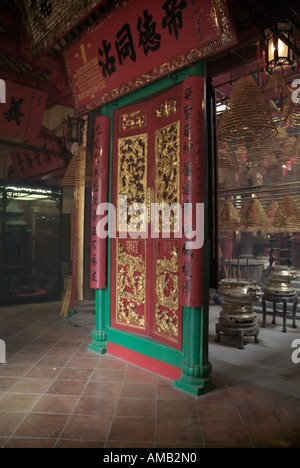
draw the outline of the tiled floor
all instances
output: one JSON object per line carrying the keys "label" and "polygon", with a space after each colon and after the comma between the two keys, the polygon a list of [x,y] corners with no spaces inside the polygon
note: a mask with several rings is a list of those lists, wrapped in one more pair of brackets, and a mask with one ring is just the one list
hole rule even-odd
{"label": "tiled floor", "polygon": [[87,346],[91,341],[89,327],[75,327],[67,320],[59,317],[60,303],[0,308],[0,337],[7,344],[7,363],[0,366],[0,447],[7,448],[33,447],[54,448],[90,447],[109,448],[164,448],[275,447],[300,447],[300,402],[297,398],[239,380],[235,380],[234,375],[227,375],[213,371],[213,379],[217,388],[204,396],[198,397],[174,389],[172,382],[107,355],[101,356],[87,350]]}

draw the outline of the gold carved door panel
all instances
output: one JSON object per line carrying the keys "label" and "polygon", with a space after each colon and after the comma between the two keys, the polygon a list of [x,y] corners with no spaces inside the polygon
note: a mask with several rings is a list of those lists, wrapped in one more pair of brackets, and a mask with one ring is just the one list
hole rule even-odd
{"label": "gold carved door panel", "polygon": [[176,348],[181,348],[182,320],[182,309],[180,305],[179,276],[179,253],[180,213],[173,209],[180,204],[180,122],[179,101],[175,89],[144,103],[120,109],[115,112],[114,127],[113,203],[116,216],[116,238],[112,240],[112,296],[111,323],[113,327],[130,332],[147,335]]}

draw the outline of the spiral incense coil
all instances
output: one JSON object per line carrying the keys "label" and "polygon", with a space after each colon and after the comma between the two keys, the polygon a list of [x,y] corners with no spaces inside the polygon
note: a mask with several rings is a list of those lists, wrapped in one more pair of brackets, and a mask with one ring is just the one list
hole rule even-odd
{"label": "spiral incense coil", "polygon": [[237,140],[247,141],[252,139],[261,138],[267,138],[277,135],[277,129],[272,119],[270,110],[267,104],[263,98],[257,85],[252,77],[248,76],[239,79],[235,86],[228,102],[228,109],[222,115],[218,126],[217,133],[219,138],[226,141]]}
{"label": "spiral incense coil", "polygon": [[226,230],[233,231],[240,227],[240,221],[238,211],[233,205],[231,202],[225,202],[221,207],[219,213],[219,228],[222,230]]}
{"label": "spiral incense coil", "polygon": [[218,144],[217,160],[219,169],[228,171],[238,172],[239,168],[238,166],[238,162],[235,154],[229,143],[220,141]]}
{"label": "spiral incense coil", "polygon": [[240,219],[243,230],[248,231],[256,231],[267,227],[268,223],[268,220],[264,209],[260,202],[255,197],[242,207],[240,214]]}
{"label": "spiral incense coil", "polygon": [[274,219],[273,226],[277,228],[277,230],[283,232],[287,232],[300,231],[300,209],[296,202],[295,202],[291,196],[284,196],[277,209]]}

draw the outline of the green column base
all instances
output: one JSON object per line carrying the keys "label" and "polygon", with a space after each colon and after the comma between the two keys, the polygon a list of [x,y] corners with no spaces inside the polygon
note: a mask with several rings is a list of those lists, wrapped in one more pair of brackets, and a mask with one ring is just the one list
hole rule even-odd
{"label": "green column base", "polygon": [[107,336],[106,332],[104,332],[93,330],[92,332],[92,336],[93,340],[91,344],[86,347],[90,350],[95,352],[99,354],[106,354],[107,352]]}
{"label": "green column base", "polygon": [[205,366],[195,365],[189,365],[185,360],[182,364],[182,373],[181,378],[174,383],[175,388],[177,388],[193,394],[198,396],[202,394],[206,393],[216,388],[210,377],[212,367],[209,361]]}
{"label": "green column base", "polygon": [[175,388],[179,389],[197,396],[199,396],[217,388],[210,378],[205,378],[193,377],[182,374],[181,378],[173,383]]}

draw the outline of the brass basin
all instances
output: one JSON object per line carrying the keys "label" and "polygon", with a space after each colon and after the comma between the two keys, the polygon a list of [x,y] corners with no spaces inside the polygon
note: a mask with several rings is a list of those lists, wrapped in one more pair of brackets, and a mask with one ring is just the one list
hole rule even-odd
{"label": "brass basin", "polygon": [[298,272],[289,267],[279,266],[273,266],[268,268],[263,271],[263,275],[269,280],[264,290],[265,293],[279,296],[282,295],[292,295],[296,292],[291,282],[292,281],[299,277]]}
{"label": "brass basin", "polygon": [[290,282],[298,278],[298,272],[294,270],[291,268],[283,266],[273,266],[271,267],[266,268],[268,269],[263,270],[263,275],[270,281],[279,282],[283,282],[285,283]]}
{"label": "brass basin", "polygon": [[220,297],[224,300],[225,304],[238,304],[241,306],[249,305],[253,302],[257,301],[261,298],[262,292],[261,287],[254,281],[239,280],[233,279],[228,280],[224,279],[219,283],[218,292]]}

